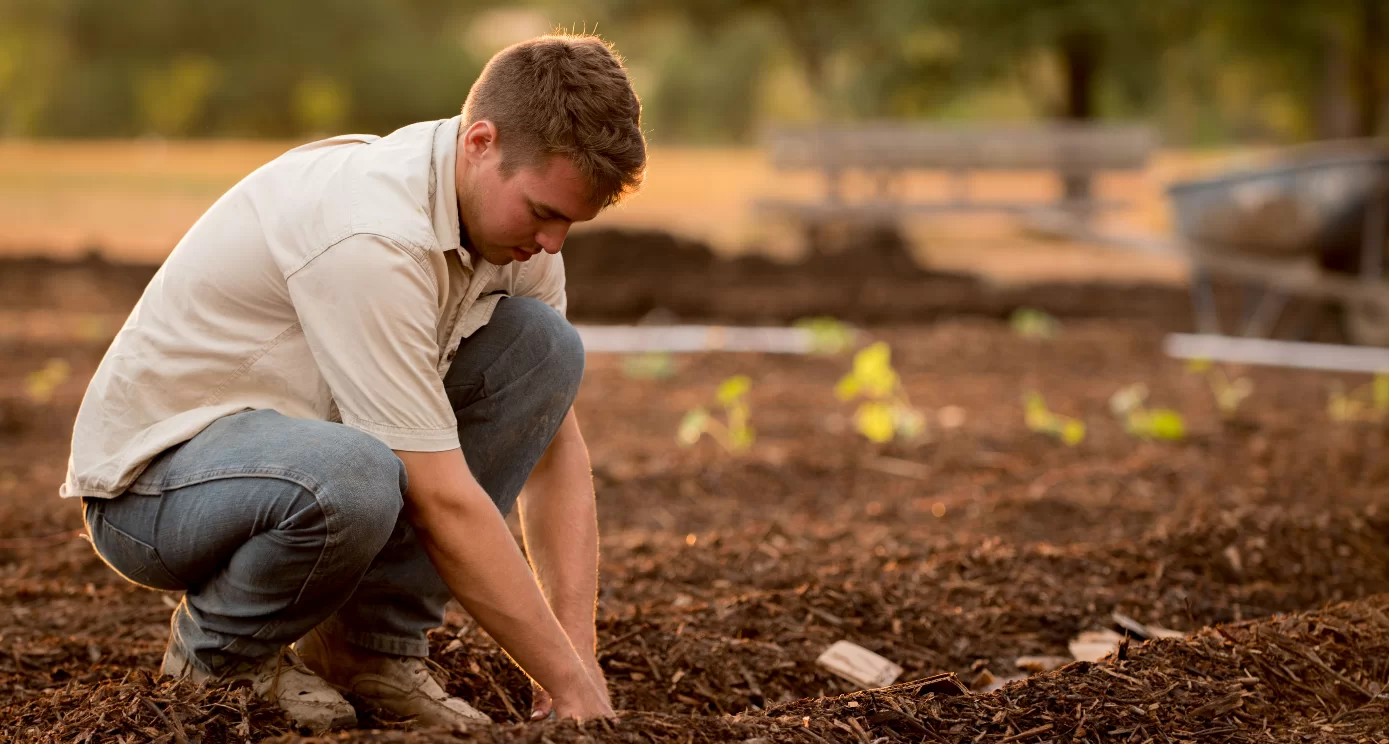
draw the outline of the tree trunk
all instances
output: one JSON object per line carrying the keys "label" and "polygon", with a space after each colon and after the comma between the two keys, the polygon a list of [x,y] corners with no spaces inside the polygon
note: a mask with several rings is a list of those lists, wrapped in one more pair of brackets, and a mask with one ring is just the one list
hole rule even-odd
{"label": "tree trunk", "polygon": [[[1099,41],[1095,35],[1086,31],[1072,31],[1060,38],[1060,50],[1066,83],[1064,118],[1070,121],[1087,121],[1095,118],[1094,89],[1101,58]],[[1062,172],[1064,198],[1067,202],[1085,200],[1091,198],[1091,179],[1089,173]]]}
{"label": "tree trunk", "polygon": [[1098,41],[1093,34],[1082,31],[1068,33],[1061,38],[1060,47],[1066,82],[1066,99],[1064,117],[1071,120],[1088,120],[1095,117],[1094,94],[1095,80],[1100,66],[1100,53]]}
{"label": "tree trunk", "polygon": [[1389,37],[1385,27],[1386,15],[1382,0],[1361,0],[1359,7],[1358,39],[1353,54],[1352,85],[1356,107],[1355,134],[1360,137],[1371,137],[1378,134],[1380,113],[1384,103],[1384,93],[1379,66],[1381,50]]}

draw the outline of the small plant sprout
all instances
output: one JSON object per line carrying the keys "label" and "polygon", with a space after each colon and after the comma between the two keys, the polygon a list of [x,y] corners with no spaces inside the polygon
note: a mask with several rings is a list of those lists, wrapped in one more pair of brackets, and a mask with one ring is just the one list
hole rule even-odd
{"label": "small plant sprout", "polygon": [[1034,392],[1029,392],[1024,397],[1025,424],[1029,430],[1054,437],[1068,446],[1074,446],[1083,441],[1086,431],[1084,423],[1077,419],[1058,414],[1049,410],[1042,396]]}
{"label": "small plant sprout", "polygon": [[1226,419],[1233,418],[1242,404],[1253,393],[1254,385],[1248,377],[1230,377],[1224,369],[1213,364],[1210,360],[1197,358],[1187,361],[1187,368],[1191,373],[1202,375],[1213,395],[1221,416]]}
{"label": "small plant sprout", "polygon": [[1389,418],[1389,372],[1380,372],[1375,375],[1371,382],[1346,392],[1344,386],[1339,380],[1332,383],[1328,404],[1328,413],[1332,420],[1340,423],[1363,422],[1381,423]]}
{"label": "small plant sprout", "polygon": [[1054,338],[1059,334],[1061,323],[1055,317],[1043,311],[1034,308],[1019,307],[1010,315],[1010,326],[1014,334],[1022,338],[1032,340],[1049,340]]}
{"label": "small plant sprout", "polygon": [[1109,403],[1112,413],[1125,422],[1125,431],[1136,438],[1170,441],[1179,441],[1185,438],[1185,424],[1183,416],[1177,411],[1170,409],[1150,409],[1145,406],[1149,389],[1142,383],[1136,383],[1120,389],[1111,396]]}
{"label": "small plant sprout", "polygon": [[71,373],[71,367],[66,360],[54,358],[47,361],[45,366],[26,375],[24,382],[24,389],[27,398],[34,403],[43,404],[50,402],[56,389],[66,381]]}
{"label": "small plant sprout", "polygon": [[810,349],[813,354],[836,355],[852,348],[856,330],[850,325],[830,316],[818,316],[799,319],[793,322],[793,327],[807,331],[810,337]]}
{"label": "small plant sprout", "polygon": [[924,435],[926,430],[926,417],[911,404],[896,372],[891,365],[890,348],[885,342],[877,342],[857,352],[854,357],[852,370],[835,385],[835,394],[842,402],[863,398],[854,415],[855,428],[864,436],[875,443],[884,444],[896,438],[906,442],[916,441]]}
{"label": "small plant sprout", "polygon": [[622,357],[622,374],[629,379],[664,379],[673,376],[676,371],[676,367],[673,355],[668,352],[657,351],[632,354]]}
{"label": "small plant sprout", "polygon": [[738,375],[724,380],[719,384],[715,396],[717,405],[725,415],[722,422],[708,408],[701,406],[687,412],[680,423],[677,434],[677,442],[684,447],[693,446],[706,433],[726,451],[733,454],[745,452],[753,445],[755,434],[750,424],[750,408],[747,402],[747,395],[751,386],[751,379],[744,375]]}

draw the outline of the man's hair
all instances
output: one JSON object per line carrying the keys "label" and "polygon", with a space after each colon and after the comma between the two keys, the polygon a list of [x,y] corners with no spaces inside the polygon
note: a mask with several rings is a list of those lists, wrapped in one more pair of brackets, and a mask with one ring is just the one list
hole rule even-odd
{"label": "man's hair", "polygon": [[464,128],[484,119],[495,124],[502,152],[501,175],[508,177],[522,166],[536,165],[552,155],[567,155],[590,185],[592,202],[601,207],[611,206],[640,187],[646,166],[646,144],[640,128],[640,101],[632,88],[619,54],[598,36],[583,34],[554,34],[520,42],[500,51],[489,61],[471,89],[462,110]]}

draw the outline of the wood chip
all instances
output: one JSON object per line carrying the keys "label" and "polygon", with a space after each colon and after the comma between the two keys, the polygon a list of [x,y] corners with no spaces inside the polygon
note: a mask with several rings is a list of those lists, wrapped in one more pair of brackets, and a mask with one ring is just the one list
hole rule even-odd
{"label": "wood chip", "polygon": [[884,687],[893,683],[901,674],[903,670],[899,665],[863,647],[848,641],[842,640],[833,644],[817,658],[817,663],[831,672],[865,689]]}
{"label": "wood chip", "polygon": [[1083,661],[1095,662],[1116,651],[1124,636],[1111,630],[1107,630],[1082,632],[1068,644],[1069,651],[1076,660]]}
{"label": "wood chip", "polygon": [[1020,656],[1015,661],[1015,666],[1019,669],[1034,673],[1050,672],[1074,661],[1073,657],[1065,656]]}

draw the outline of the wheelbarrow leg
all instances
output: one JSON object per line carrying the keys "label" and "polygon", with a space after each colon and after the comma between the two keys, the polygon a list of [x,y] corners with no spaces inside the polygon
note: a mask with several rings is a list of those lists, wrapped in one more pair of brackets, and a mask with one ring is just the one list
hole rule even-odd
{"label": "wheelbarrow leg", "polygon": [[1209,272],[1202,266],[1194,265],[1192,269],[1190,292],[1197,329],[1199,333],[1211,335],[1219,335],[1221,331],[1220,321],[1215,299],[1214,291]]}
{"label": "wheelbarrow leg", "polygon": [[1271,288],[1249,285],[1246,290],[1246,311],[1241,332],[1243,336],[1253,338],[1262,338],[1270,336],[1288,300],[1288,295]]}

